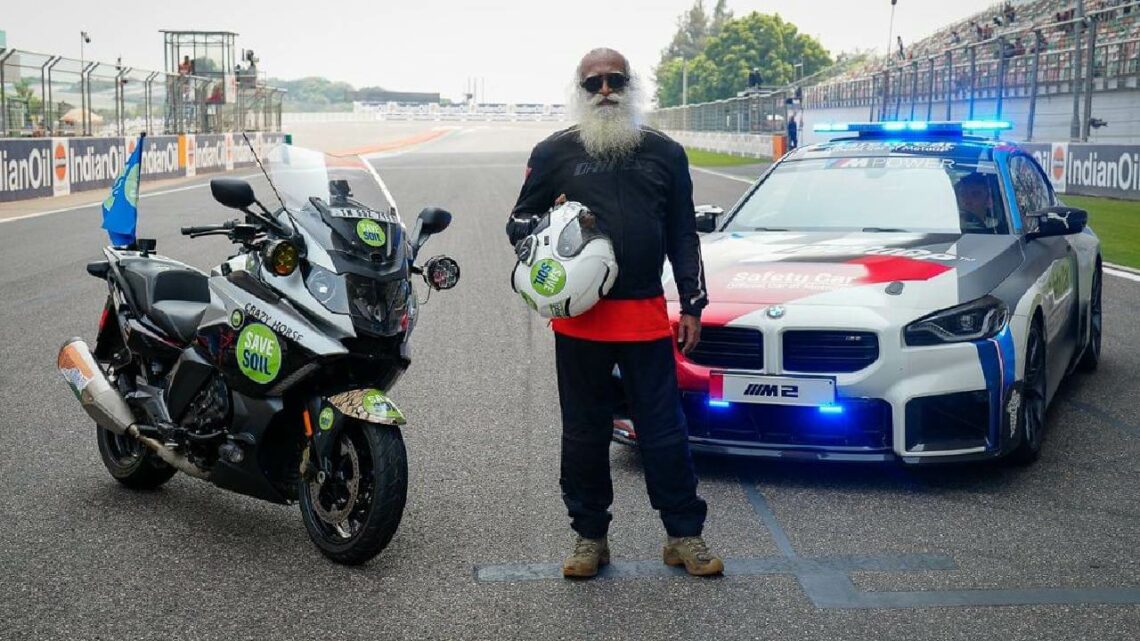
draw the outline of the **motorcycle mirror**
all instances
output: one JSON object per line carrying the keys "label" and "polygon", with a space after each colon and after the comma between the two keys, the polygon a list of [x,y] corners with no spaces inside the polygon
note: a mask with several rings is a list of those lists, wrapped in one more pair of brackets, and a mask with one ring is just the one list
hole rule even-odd
{"label": "motorcycle mirror", "polygon": [[215,178],[210,181],[211,192],[215,200],[226,207],[243,210],[255,203],[256,199],[252,187],[245,180],[230,178]]}
{"label": "motorcycle mirror", "polygon": [[450,224],[452,217],[451,213],[439,208],[429,207],[423,209],[417,218],[416,224],[411,237],[411,243],[414,251],[418,252],[429,236],[439,233],[446,229]]}
{"label": "motorcycle mirror", "polygon": [[428,207],[421,211],[418,218],[422,222],[421,231],[422,236],[437,234],[445,230],[450,224],[453,216],[446,210],[432,207]]}
{"label": "motorcycle mirror", "polygon": [[460,276],[460,269],[458,263],[452,258],[443,255],[429,258],[424,265],[423,270],[425,282],[434,289],[439,290],[451,289],[458,283]]}

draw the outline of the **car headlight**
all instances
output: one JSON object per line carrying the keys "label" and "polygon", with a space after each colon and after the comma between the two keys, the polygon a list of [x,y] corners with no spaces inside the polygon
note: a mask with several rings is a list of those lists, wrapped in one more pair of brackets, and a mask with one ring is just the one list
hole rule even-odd
{"label": "car headlight", "polygon": [[1009,311],[1005,303],[994,297],[988,295],[974,301],[934,313],[911,323],[904,330],[905,343],[909,346],[919,346],[980,340],[993,337],[1004,328],[1009,318]]}

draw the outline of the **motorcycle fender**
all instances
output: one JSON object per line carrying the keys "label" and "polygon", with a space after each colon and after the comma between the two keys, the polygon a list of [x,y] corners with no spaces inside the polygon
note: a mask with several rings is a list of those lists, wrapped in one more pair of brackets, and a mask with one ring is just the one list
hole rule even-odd
{"label": "motorcycle fender", "polygon": [[329,471],[333,445],[336,441],[340,431],[349,421],[354,420],[378,425],[401,426],[406,424],[406,420],[399,408],[381,390],[371,389],[358,389],[327,397],[316,397],[308,403],[312,427],[312,445],[318,469]]}

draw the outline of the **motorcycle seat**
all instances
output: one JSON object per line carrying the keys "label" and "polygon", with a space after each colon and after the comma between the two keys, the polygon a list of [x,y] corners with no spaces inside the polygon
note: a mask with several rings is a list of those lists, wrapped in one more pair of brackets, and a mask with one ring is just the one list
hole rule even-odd
{"label": "motorcycle seat", "polygon": [[172,338],[185,344],[193,340],[198,325],[210,300],[208,277],[203,273],[186,264],[156,255],[145,258],[124,259],[120,263],[125,282],[141,313]]}
{"label": "motorcycle seat", "polygon": [[190,342],[194,339],[198,326],[209,303],[181,300],[162,300],[152,304],[146,316],[172,337],[177,339],[185,344]]}

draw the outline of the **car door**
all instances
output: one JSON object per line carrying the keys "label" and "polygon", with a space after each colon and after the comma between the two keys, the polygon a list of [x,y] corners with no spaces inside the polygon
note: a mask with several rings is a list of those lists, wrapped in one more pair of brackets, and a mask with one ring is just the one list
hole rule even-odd
{"label": "car door", "polygon": [[[1070,236],[1050,236],[1025,241],[1027,264],[1038,265],[1042,273],[1036,283],[1040,290],[1047,346],[1049,390],[1054,392],[1064,374],[1077,346],[1078,314],[1076,280],[1078,273],[1076,255]],[[1056,205],[1056,199],[1043,172],[1032,157],[1018,152],[1009,159],[1009,171],[1018,212],[1024,233],[1028,234],[1037,229],[1037,220],[1028,214]]]}

